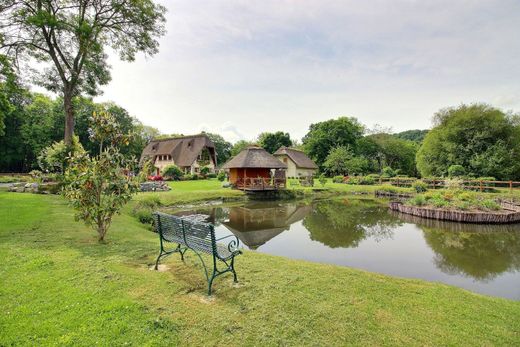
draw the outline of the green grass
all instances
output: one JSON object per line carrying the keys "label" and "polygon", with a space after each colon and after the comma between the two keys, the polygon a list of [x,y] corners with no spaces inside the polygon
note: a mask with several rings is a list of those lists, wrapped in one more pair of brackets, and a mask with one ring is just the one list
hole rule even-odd
{"label": "green grass", "polygon": [[117,217],[108,235],[108,244],[97,244],[94,232],[73,220],[73,213],[61,197],[0,192],[0,277],[2,281],[0,288],[0,345],[177,345],[496,345],[518,345],[520,341],[520,302],[478,295],[459,288],[417,280],[400,279],[337,266],[317,264],[248,252],[236,259],[240,286],[234,287],[230,276],[218,278],[214,284],[215,296],[208,300],[205,295],[205,282],[195,256],[188,253],[187,265],[174,256],[165,261],[169,271],[157,272],[148,270],[158,251],[158,238],[126,213]]}
{"label": "green grass", "polygon": [[11,175],[0,175],[0,183],[9,183],[26,182],[30,180],[30,176],[26,175],[18,174],[13,174]]}

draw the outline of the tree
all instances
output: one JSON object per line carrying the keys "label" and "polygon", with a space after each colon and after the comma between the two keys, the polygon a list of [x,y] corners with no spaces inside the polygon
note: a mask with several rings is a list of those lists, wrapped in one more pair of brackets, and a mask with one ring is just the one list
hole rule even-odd
{"label": "tree", "polygon": [[359,154],[376,163],[375,168],[380,174],[384,166],[390,166],[395,169],[399,169],[401,173],[409,175],[414,175],[416,165],[415,160],[417,149],[416,143],[408,140],[404,140],[385,133],[367,135],[358,142],[358,152]]}
{"label": "tree", "polygon": [[114,117],[106,113],[101,113],[92,117],[91,138],[100,142],[100,137],[105,136],[106,141],[101,141],[98,156],[91,156],[87,153],[75,154],[67,166],[64,179],[64,194],[76,211],[75,218],[84,221],[86,225],[91,226],[97,232],[99,241],[103,242],[114,215],[119,212],[124,205],[131,200],[132,195],[138,192],[139,186],[137,177],[132,175],[135,161],[129,160],[119,152],[116,142],[125,140],[126,136],[119,132],[117,125],[114,121]]}
{"label": "tree", "polygon": [[417,154],[417,166],[422,176],[447,176],[449,167],[453,165],[460,165],[465,168],[468,175],[476,177],[489,176],[504,180],[520,179],[520,127],[517,117],[485,104],[473,104],[440,110],[434,117],[434,127],[425,138]]}
{"label": "tree", "polygon": [[332,149],[327,157],[323,165],[326,169],[331,175],[344,175],[348,173],[348,161],[352,158],[352,154],[348,147],[344,146],[339,146]]}
{"label": "tree", "polygon": [[398,133],[394,134],[394,136],[401,139],[406,140],[412,141],[418,143],[422,143],[422,142],[429,131],[430,130],[408,130]]}
{"label": "tree", "polygon": [[262,147],[268,152],[272,154],[277,151],[280,147],[284,146],[288,147],[292,146],[292,142],[289,133],[285,133],[280,131],[273,133],[265,132],[261,133],[258,137],[258,144]]}
{"label": "tree", "polygon": [[231,157],[233,157],[249,146],[253,145],[253,143],[245,140],[240,140],[234,144],[231,150]]}
{"label": "tree", "polygon": [[233,145],[229,142],[224,139],[221,135],[212,133],[206,133],[206,134],[214,144],[217,156],[217,160],[219,164],[222,164],[226,162],[231,156],[231,152]]}
{"label": "tree", "polygon": [[157,38],[164,34],[165,8],[149,0],[138,0],[132,1],[120,0],[69,1],[43,0],[5,0],[0,7],[0,28],[3,34],[0,48],[19,63],[26,58],[34,59],[45,66],[44,70],[38,74],[35,82],[52,92],[61,92],[65,113],[65,127],[64,140],[67,145],[71,144],[74,131],[74,111],[73,98],[83,93],[93,96],[99,94],[99,86],[107,84],[110,80],[109,66],[107,60],[106,48],[109,47],[119,53],[121,60],[133,61],[139,51],[153,56],[158,50]]}
{"label": "tree", "polygon": [[322,169],[329,152],[334,148],[341,146],[348,146],[354,153],[357,149],[357,142],[363,136],[364,127],[359,123],[357,119],[350,117],[341,117],[339,118],[313,124],[309,127],[309,131],[302,140],[306,152]]}

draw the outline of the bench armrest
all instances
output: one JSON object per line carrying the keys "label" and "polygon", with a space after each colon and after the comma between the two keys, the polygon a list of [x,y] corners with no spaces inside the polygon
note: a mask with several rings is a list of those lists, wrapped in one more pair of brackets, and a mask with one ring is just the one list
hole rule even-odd
{"label": "bench armrest", "polygon": [[236,235],[229,235],[216,239],[217,242],[228,238],[233,237],[234,239],[229,242],[227,246],[229,252],[233,253],[239,250],[240,241]]}

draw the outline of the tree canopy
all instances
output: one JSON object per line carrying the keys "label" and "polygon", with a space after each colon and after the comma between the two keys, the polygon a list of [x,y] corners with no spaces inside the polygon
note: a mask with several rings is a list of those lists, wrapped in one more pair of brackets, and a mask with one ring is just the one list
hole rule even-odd
{"label": "tree canopy", "polygon": [[[2,34],[0,45],[1,50],[14,59],[18,66],[27,58],[35,60],[43,66],[43,70],[34,74],[35,82],[50,91],[60,93],[63,97],[65,116],[65,142],[70,145],[74,131],[74,106],[72,102],[74,97],[83,94],[93,96],[99,94],[99,86],[107,84],[110,80],[110,75],[106,52],[107,46],[116,51],[122,60],[133,61],[138,51],[153,56],[158,50],[158,38],[164,33],[165,9],[162,5],[155,4],[152,0],[138,0],[132,1],[116,0],[74,1],[39,0],[4,0],[0,8],[0,27]],[[20,69],[20,71],[34,71],[31,69]]]}
{"label": "tree canopy", "polygon": [[229,142],[224,139],[221,135],[213,133],[206,133],[206,134],[212,141],[214,143],[217,156],[218,165],[225,163],[231,156],[231,152],[233,145]]}
{"label": "tree canopy", "polygon": [[417,154],[417,166],[422,176],[447,176],[451,165],[461,165],[469,175],[477,177],[494,177],[501,180],[520,179],[520,128],[518,117],[504,112],[485,104],[474,104],[444,109],[438,112],[434,118],[434,128],[429,132]]}
{"label": "tree canopy", "polygon": [[284,146],[288,147],[292,146],[293,143],[290,137],[289,133],[279,131],[273,133],[267,132],[261,133],[258,137],[258,144],[262,147],[268,152],[272,154],[277,151],[280,147]]}
{"label": "tree canopy", "polygon": [[408,140],[419,143],[422,143],[426,135],[429,131],[430,130],[420,130],[416,129],[414,130],[409,130],[401,132],[394,134],[394,136],[401,139]]}
{"label": "tree canopy", "polygon": [[316,164],[322,168],[327,157],[331,150],[339,146],[346,146],[355,152],[357,149],[357,142],[362,137],[364,130],[363,125],[359,123],[357,119],[352,117],[339,117],[339,118],[313,124],[310,124],[309,131],[304,137],[302,141],[306,152],[316,163]]}

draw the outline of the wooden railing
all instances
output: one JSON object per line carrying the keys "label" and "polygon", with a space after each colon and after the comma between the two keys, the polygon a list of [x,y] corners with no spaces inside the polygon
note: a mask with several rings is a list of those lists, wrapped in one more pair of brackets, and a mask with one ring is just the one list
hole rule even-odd
{"label": "wooden railing", "polygon": [[286,188],[286,180],[279,178],[254,178],[247,177],[243,178],[238,178],[235,184],[237,188],[241,189],[262,190],[266,190],[279,189]]}

